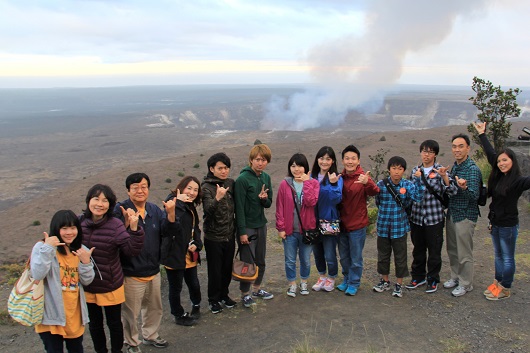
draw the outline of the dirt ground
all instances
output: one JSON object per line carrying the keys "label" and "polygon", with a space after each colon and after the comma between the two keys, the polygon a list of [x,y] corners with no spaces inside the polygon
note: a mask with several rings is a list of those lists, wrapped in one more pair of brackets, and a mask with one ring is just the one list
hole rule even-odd
{"label": "dirt ground", "polygon": [[[348,297],[340,292],[312,292],[307,296],[288,297],[283,258],[283,249],[274,230],[272,209],[267,213],[270,223],[266,273],[263,287],[275,295],[273,300],[259,301],[253,310],[240,305],[216,315],[210,313],[207,308],[206,260],[199,270],[203,299],[202,316],[196,327],[175,326],[170,315],[165,277],[163,285],[164,318],[159,333],[171,344],[164,350],[142,346],[142,352],[415,352],[529,352],[530,340],[529,306],[530,291],[526,290],[530,283],[530,213],[527,201],[521,200],[519,205],[521,222],[516,252],[517,270],[511,299],[492,303],[484,299],[482,292],[493,280],[493,253],[485,216],[479,219],[475,233],[475,290],[459,298],[452,297],[450,291],[442,288],[432,294],[426,294],[423,289],[406,290],[402,299],[392,298],[390,292],[374,293],[371,288],[378,280],[376,269],[376,240],[374,235],[368,237],[364,248],[365,269],[360,290],[356,296]],[[112,185],[120,200],[126,197],[123,182],[126,175],[139,169],[137,165],[127,166],[115,155],[107,155],[116,161],[111,169],[91,174],[73,167],[69,178],[77,181],[31,198],[31,202],[22,203],[0,212],[0,263],[18,261],[26,257],[32,246],[46,229],[54,210],[66,208],[81,212],[86,190],[98,181]],[[419,141],[436,136],[445,153],[439,156],[444,166],[452,161],[448,139],[457,129],[449,127],[427,131],[393,133],[385,132],[386,142],[382,143],[380,134],[360,137],[323,136],[316,147],[314,140],[301,138],[294,149],[292,141],[269,144],[273,150],[273,161],[268,169],[276,188],[286,171],[286,162],[293,152],[312,151],[306,154],[311,161],[320,146],[327,144],[338,150],[352,142],[361,149],[363,166],[369,166],[368,155],[373,154],[381,147],[391,149],[390,155],[413,156],[408,163],[414,163]],[[177,172],[181,171],[202,177],[211,149],[203,149],[193,154],[181,155],[164,160],[141,164],[141,169],[148,171],[153,184],[150,201],[161,200],[178,180]],[[39,336],[31,329],[14,324],[0,325],[0,352],[43,352]],[[236,177],[247,156],[249,145],[222,148],[233,160],[232,176]],[[0,299],[5,304],[11,287],[3,283],[0,287]],[[442,280],[446,280],[449,273],[447,257],[444,249]],[[231,296],[239,301],[238,283],[231,283]],[[84,343],[87,352],[93,352],[90,336],[87,331]],[[317,271],[312,266],[311,283],[317,279]],[[29,226],[33,220],[41,220],[41,226]],[[200,163],[201,169],[193,169],[194,163]],[[259,135],[249,135],[252,142]],[[171,184],[164,181],[169,177],[173,178]],[[184,285],[183,298],[188,295]],[[409,254],[413,248],[409,241]],[[488,213],[483,206],[482,214]]]}

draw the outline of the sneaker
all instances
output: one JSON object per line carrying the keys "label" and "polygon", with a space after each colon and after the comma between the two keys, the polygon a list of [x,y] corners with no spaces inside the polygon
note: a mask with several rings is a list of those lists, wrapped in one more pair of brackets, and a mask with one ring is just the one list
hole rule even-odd
{"label": "sneaker", "polygon": [[462,296],[469,292],[473,290],[473,287],[470,285],[469,287],[461,286],[456,287],[452,292],[452,295],[456,297]]}
{"label": "sneaker", "polygon": [[437,282],[433,280],[434,281],[430,281],[425,291],[427,293],[432,293],[436,292],[438,287],[438,283]]}
{"label": "sneaker", "polygon": [[307,282],[301,282],[300,285],[300,294],[303,295],[308,295],[309,293]]}
{"label": "sneaker", "polygon": [[196,320],[198,320],[199,319],[201,314],[200,311],[200,305],[194,305],[192,306],[192,310],[189,316]]}
{"label": "sneaker", "polygon": [[228,296],[221,300],[223,305],[227,308],[232,308],[236,306],[237,304],[237,302],[236,302],[229,297]]}
{"label": "sneaker", "polygon": [[339,284],[337,287],[338,290],[341,291],[345,291],[348,287],[347,281],[348,280],[344,279],[343,283]]}
{"label": "sneaker", "polygon": [[287,291],[287,295],[294,298],[295,296],[296,298],[296,291],[297,289],[296,284],[292,284],[288,289]]}
{"label": "sneaker", "polygon": [[256,305],[255,301],[253,299],[250,295],[245,295],[242,299],[242,300],[244,307],[249,308],[254,305]]}
{"label": "sneaker", "polygon": [[164,339],[163,339],[159,336],[154,340],[142,339],[142,343],[145,345],[149,345],[154,347],[157,348],[164,348],[168,346],[168,342]]}
{"label": "sneaker", "polygon": [[395,297],[401,298],[403,296],[402,289],[402,285],[398,283],[395,283],[395,287],[393,291],[392,296]]}
{"label": "sneaker", "polygon": [[182,316],[174,318],[177,325],[188,326],[192,326],[196,323],[195,319],[191,317],[189,313],[185,312]]}
{"label": "sneaker", "polygon": [[387,291],[391,289],[390,285],[390,281],[386,281],[383,279],[381,279],[379,283],[377,285],[373,286],[373,291],[380,293],[384,291]]}
{"label": "sneaker", "polygon": [[348,286],[346,290],[345,291],[345,295],[352,296],[356,295],[358,290],[356,287],[352,286]]}
{"label": "sneaker", "polygon": [[492,284],[490,284],[486,290],[482,293],[486,296],[488,296],[492,295],[492,293],[498,285],[498,281],[496,280],[494,280]]}
{"label": "sneaker", "polygon": [[130,346],[126,344],[126,353],[142,353],[140,348],[137,346]]}
{"label": "sneaker", "polygon": [[448,288],[446,289],[457,287],[459,283],[458,279],[453,279],[451,278],[443,284],[444,288]]}
{"label": "sneaker", "polygon": [[222,312],[223,309],[219,302],[214,302],[216,301],[209,303],[209,308],[212,313],[215,314]]}
{"label": "sneaker", "polygon": [[334,290],[335,286],[335,280],[332,278],[327,278],[324,285],[322,289],[328,292],[330,292]]}
{"label": "sneaker", "polygon": [[327,278],[319,278],[317,282],[312,286],[312,290],[316,291],[320,291],[323,287],[326,282]]}
{"label": "sneaker", "polygon": [[426,284],[427,283],[425,279],[421,280],[413,279],[410,283],[405,286],[408,289],[414,289],[418,287]]}
{"label": "sneaker", "polygon": [[264,299],[265,300],[273,299],[274,295],[262,289],[260,289],[256,292],[252,292],[252,296]]}

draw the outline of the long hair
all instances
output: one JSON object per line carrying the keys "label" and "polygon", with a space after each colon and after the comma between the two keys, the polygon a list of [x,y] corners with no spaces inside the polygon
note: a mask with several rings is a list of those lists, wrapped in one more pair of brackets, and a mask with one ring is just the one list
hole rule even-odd
{"label": "long hair", "polygon": [[[81,248],[83,238],[81,225],[79,219],[73,211],[69,210],[58,210],[54,215],[51,220],[50,225],[49,236],[56,236],[62,244],[64,242],[60,234],[60,229],[63,227],[68,227],[75,226],[77,229],[77,235],[76,237],[69,246],[71,251],[76,251]],[[66,249],[62,246],[58,246],[57,251],[62,254],[66,256]]]}
{"label": "long hair", "polygon": [[86,217],[91,219],[93,215],[89,208],[89,203],[91,199],[98,196],[103,193],[107,199],[109,203],[109,208],[105,215],[108,219],[113,216],[113,212],[117,202],[117,198],[115,194],[112,189],[108,186],[103,184],[96,184],[90,188],[85,199],[86,203],[86,208],[83,212]]}
{"label": "long hair", "polygon": [[184,190],[188,184],[192,181],[198,184],[198,194],[194,201],[193,202],[195,206],[196,206],[200,205],[202,197],[202,190],[200,181],[195,177],[193,176],[185,176],[177,185],[175,189],[171,191],[176,197],[177,193],[177,189],[182,194]]}
{"label": "long hair", "polygon": [[514,151],[508,148],[505,148],[497,153],[495,160],[496,162],[499,157],[503,153],[507,155],[512,161],[512,167],[506,174],[501,171],[496,163],[492,166],[492,170],[489,177],[488,182],[488,196],[493,196],[493,190],[496,190],[498,194],[502,196],[506,196],[506,192],[509,188],[514,183],[517,178],[521,176],[521,171],[516,157]]}
{"label": "long hair", "polygon": [[[320,171],[320,168],[318,164],[318,159],[326,155],[328,155],[333,161],[331,166],[328,172],[331,174],[333,173],[338,174],[337,161],[335,153],[332,147],[324,146],[317,152],[311,171],[311,175],[313,178],[318,180],[318,175]],[[324,186],[328,182],[328,178],[327,173],[324,177],[323,182]]]}

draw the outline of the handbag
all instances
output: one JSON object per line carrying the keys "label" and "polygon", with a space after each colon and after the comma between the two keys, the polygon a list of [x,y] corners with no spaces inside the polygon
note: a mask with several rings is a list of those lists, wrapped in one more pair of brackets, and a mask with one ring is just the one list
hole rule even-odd
{"label": "handbag", "polygon": [[13,319],[24,326],[33,326],[41,323],[43,318],[44,310],[44,282],[41,280],[36,280],[31,277],[30,263],[30,259],[28,259],[25,268],[20,277],[15,284],[8,299],[8,312]]}
{"label": "handbag", "polygon": [[319,220],[319,225],[320,231],[322,235],[336,235],[341,232],[340,231],[340,221],[338,220],[334,220],[330,221],[322,219]]}
{"label": "handbag", "polygon": [[322,240],[321,236],[322,234],[319,228],[312,229],[308,230],[304,230],[298,207],[298,203],[297,203],[294,190],[292,194],[295,208],[298,218],[303,237],[302,238],[302,242],[307,245],[313,245],[318,243]]}
{"label": "handbag", "polygon": [[[254,263],[255,259],[254,260],[254,255],[250,247],[250,252],[252,259],[252,263],[245,262],[237,258],[240,249],[238,248],[233,261],[232,272],[232,279],[236,281],[243,282],[252,282],[256,280],[258,276],[259,270],[258,266]],[[244,244],[240,244],[241,247]]]}

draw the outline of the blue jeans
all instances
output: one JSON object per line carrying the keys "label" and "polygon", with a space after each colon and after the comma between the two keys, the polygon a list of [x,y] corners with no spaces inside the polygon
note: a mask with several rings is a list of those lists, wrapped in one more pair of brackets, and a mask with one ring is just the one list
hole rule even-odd
{"label": "blue jeans", "polygon": [[302,234],[298,232],[295,232],[291,235],[287,235],[283,242],[284,248],[286,277],[289,282],[292,282],[296,280],[296,257],[298,252],[300,263],[300,276],[302,280],[308,280],[310,273],[310,258],[312,247],[311,245],[304,244],[302,240]]}
{"label": "blue jeans", "polygon": [[346,233],[340,233],[339,238],[339,247],[340,261],[345,282],[350,286],[357,288],[359,288],[363,270],[363,258],[362,254],[364,247],[366,236],[366,227],[364,228]]}
{"label": "blue jeans", "polygon": [[338,267],[337,254],[336,249],[338,241],[338,235],[322,235],[322,241],[314,245],[313,246],[313,252],[315,260],[315,264],[318,271],[320,275],[325,275],[327,271],[329,278],[336,278],[338,271]]}
{"label": "blue jeans", "polygon": [[495,278],[504,288],[511,288],[514,277],[515,269],[515,258],[514,258],[516,243],[518,235],[518,225],[511,227],[504,227],[492,226],[491,235],[493,244],[495,261]]}

